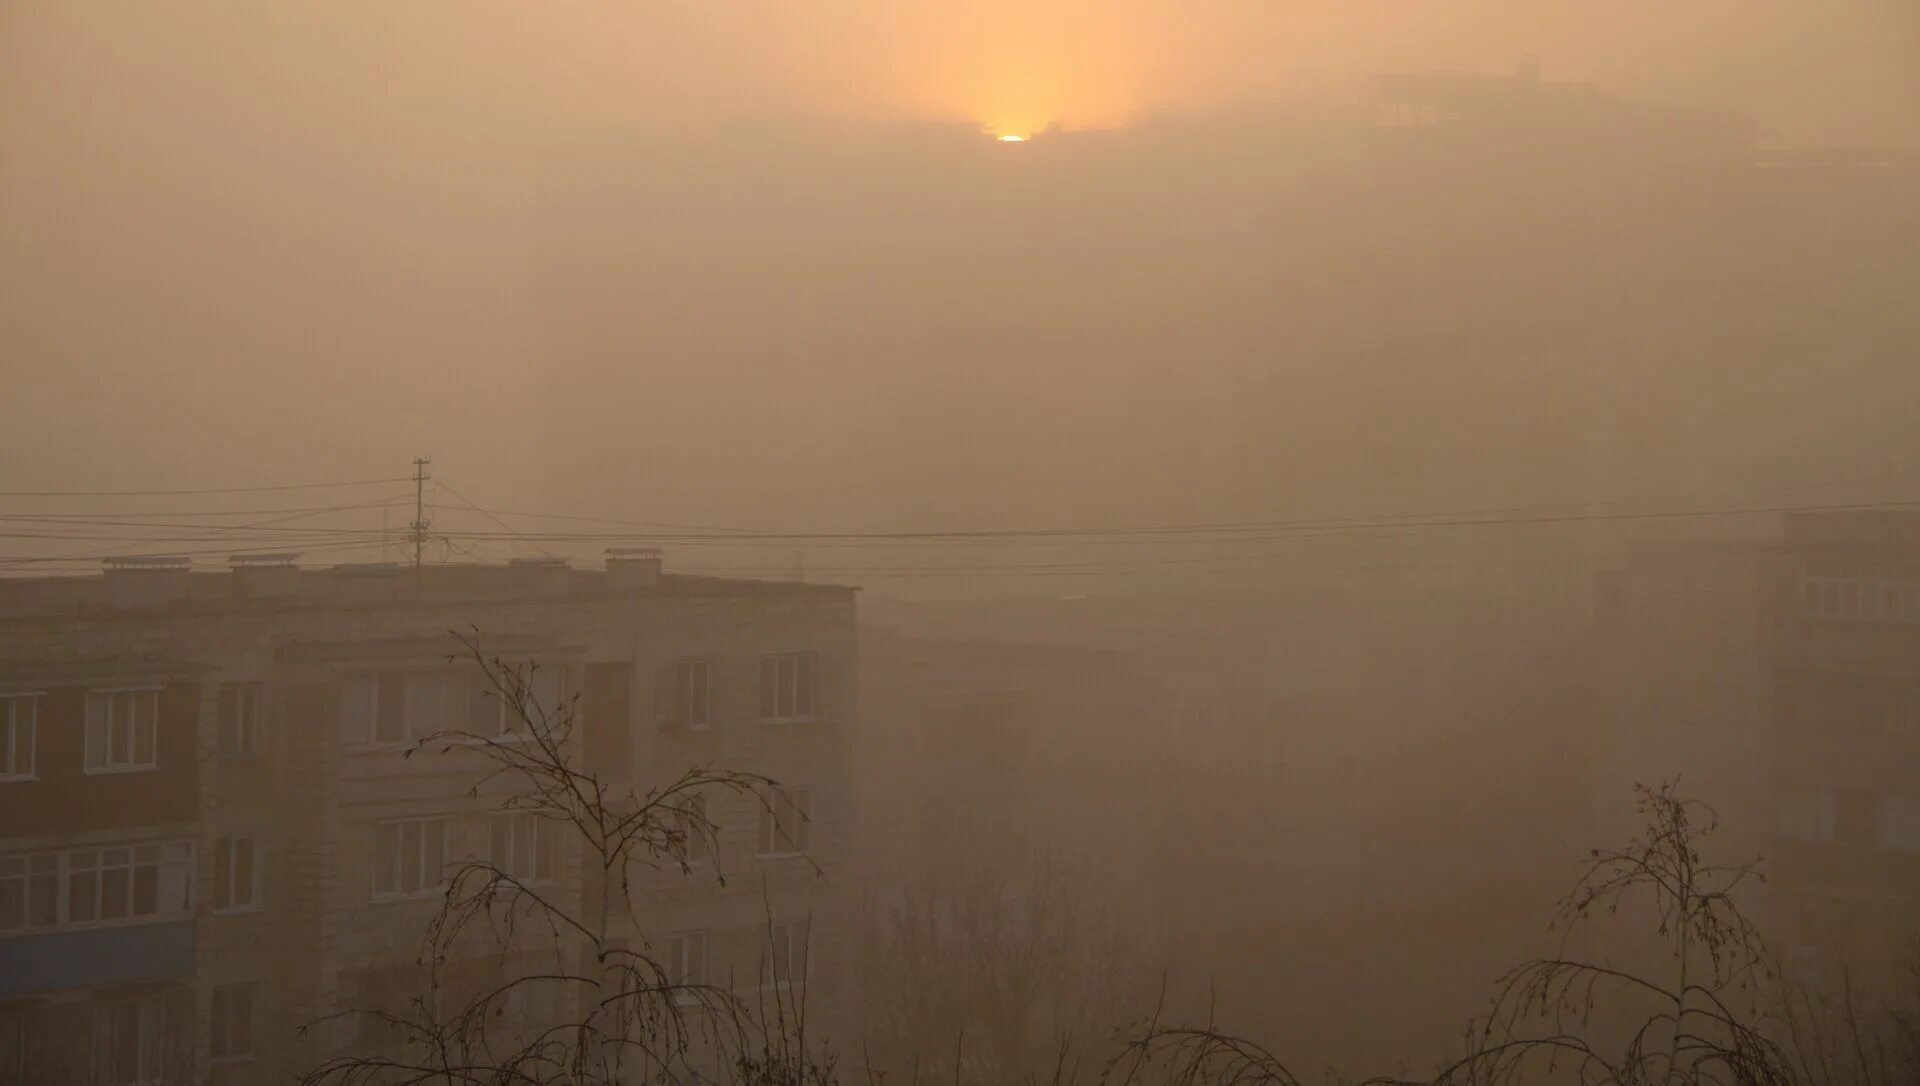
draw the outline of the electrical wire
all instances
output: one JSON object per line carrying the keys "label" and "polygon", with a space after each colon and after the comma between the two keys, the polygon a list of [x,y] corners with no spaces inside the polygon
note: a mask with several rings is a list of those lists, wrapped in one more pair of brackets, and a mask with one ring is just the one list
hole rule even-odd
{"label": "electrical wire", "polygon": [[250,487],[79,491],[0,491],[0,498],[23,497],[52,498],[85,497],[128,497],[202,495],[249,493],[356,487],[411,482],[411,476],[380,479],[254,486]]}
{"label": "electrical wire", "polygon": [[[1205,542],[1270,541],[1301,534],[1344,534],[1352,532],[1409,529],[1500,527],[1535,525],[1905,509],[1920,506],[1920,498],[1879,502],[1641,511],[1543,516],[1478,517],[1467,515],[1434,514],[1210,524],[1072,528],[1042,528],[873,532],[792,532],[759,534],[756,543],[955,541],[986,539],[1036,540],[1142,536],[1176,539],[1202,537]],[[642,542],[723,543],[728,538],[701,534],[645,533],[513,533],[509,536],[472,532],[451,534],[465,539],[590,543]]]}
{"label": "electrical wire", "polygon": [[[513,535],[516,540],[528,542],[522,534],[491,512],[480,507],[443,479],[435,479],[436,483],[473,511],[480,513],[497,525]],[[548,557],[557,557],[554,552],[537,543],[529,544]]]}

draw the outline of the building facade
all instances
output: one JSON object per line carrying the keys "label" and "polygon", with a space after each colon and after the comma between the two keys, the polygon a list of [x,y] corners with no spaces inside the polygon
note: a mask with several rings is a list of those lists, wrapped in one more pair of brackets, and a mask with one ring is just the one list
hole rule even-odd
{"label": "building facade", "polygon": [[676,862],[636,874],[632,939],[663,957],[675,979],[808,988],[828,1007],[840,937],[834,895],[851,801],[847,754],[856,653],[851,589],[673,575],[647,555],[611,557],[605,570],[574,570],[551,560],[493,566],[297,568],[289,555],[238,561],[230,572],[196,572],[179,559],[120,563],[101,576],[0,582],[0,1082],[280,1082],[339,1054],[387,1044],[378,1019],[329,1017],[360,1008],[404,1009],[420,978],[412,971],[452,867],[465,857],[486,858],[571,909],[595,875],[563,825],[514,808],[515,783],[457,742],[410,754],[426,736],[453,731],[510,737],[520,728],[467,645],[528,677],[533,711],[570,722],[587,770],[642,795],[698,765],[773,778],[768,804],[745,793],[711,797],[714,842],[683,873]]}
{"label": "building facade", "polygon": [[1723,818],[1715,855],[1726,863],[1761,857],[1769,880],[1756,895],[1769,941],[1784,955],[1807,964],[1892,962],[1912,943],[1920,910],[1920,516],[1908,513],[1790,514],[1774,540],[1737,544],[1669,544],[1636,550],[1602,623],[1610,676],[1604,731],[1612,740],[1596,761],[1602,795],[1623,795],[1628,783],[1680,778],[1683,792],[1712,802]]}

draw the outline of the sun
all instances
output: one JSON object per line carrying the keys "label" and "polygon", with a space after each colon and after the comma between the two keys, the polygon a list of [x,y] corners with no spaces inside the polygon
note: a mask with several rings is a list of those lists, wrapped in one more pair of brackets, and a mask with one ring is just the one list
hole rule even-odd
{"label": "sun", "polygon": [[1027,136],[1016,134],[1004,134],[997,137],[998,141],[1004,143],[1022,143],[1028,140]]}

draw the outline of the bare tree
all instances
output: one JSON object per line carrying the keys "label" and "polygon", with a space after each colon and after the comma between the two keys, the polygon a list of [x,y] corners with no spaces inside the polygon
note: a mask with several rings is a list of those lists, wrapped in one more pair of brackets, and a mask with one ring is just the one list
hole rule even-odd
{"label": "bare tree", "polygon": [[1599,916],[1643,915],[1655,923],[1654,941],[1664,949],[1665,969],[1639,971],[1571,956],[1564,935],[1559,956],[1528,962],[1506,974],[1492,1012],[1477,1025],[1468,1055],[1441,1072],[1439,1081],[1465,1083],[1534,1081],[1543,1074],[1566,1069],[1574,1081],[1625,1086],[1718,1083],[1765,1086],[1793,1081],[1788,1054],[1766,1033],[1761,982],[1771,976],[1762,936],[1735,902],[1740,885],[1759,880],[1758,861],[1724,867],[1704,860],[1699,846],[1718,827],[1714,810],[1698,800],[1681,797],[1669,782],[1657,787],[1635,786],[1645,828],[1622,848],[1593,850],[1586,873],[1559,905],[1554,923],[1568,936]]}
{"label": "bare tree", "polygon": [[1783,971],[1782,1010],[1788,1043],[1800,1078],[1810,1086],[1888,1086],[1920,1082],[1920,947],[1908,952],[1903,969],[1890,990],[1862,979],[1850,960],[1836,960],[1828,976],[1817,978]]}
{"label": "bare tree", "polygon": [[[1670,784],[1636,788],[1644,829],[1622,848],[1592,850],[1585,873],[1556,909],[1554,924],[1563,934],[1556,956],[1529,961],[1502,977],[1493,1009],[1469,1027],[1465,1055],[1442,1066],[1430,1081],[1451,1086],[1565,1081],[1587,1086],[1782,1086],[1795,1081],[1789,1054],[1767,1034],[1761,982],[1770,976],[1761,935],[1736,904],[1736,890],[1758,877],[1757,861],[1730,867],[1705,861],[1699,847],[1718,822],[1709,806],[1680,796]],[[1150,1020],[1109,1069],[1109,1076],[1131,1083],[1154,1078],[1179,1083],[1296,1084],[1301,1080],[1267,1049],[1208,1027],[1171,1027]],[[1574,955],[1568,938],[1596,918],[1624,916],[1649,919],[1664,965],[1640,971]]]}
{"label": "bare tree", "polygon": [[773,802],[771,777],[699,767],[644,793],[614,784],[585,766],[575,734],[577,697],[555,706],[538,703],[531,669],[483,655],[475,638],[463,637],[467,657],[477,663],[518,729],[502,735],[455,730],[429,735],[406,753],[474,751],[487,765],[470,794],[503,780],[514,789],[506,810],[528,814],[579,848],[580,878],[539,882],[482,857],[457,860],[398,1003],[349,1009],[330,1020],[358,1022],[363,1034],[390,1039],[333,1057],[304,1076],[305,1086],[356,1086],[373,1083],[516,1084],[608,1084],[650,1081],[740,1081],[773,1086],[814,1086],[825,1081],[831,1065],[810,1051],[804,1031],[804,1006],[776,992],[772,1006],[747,1003],[726,986],[678,978],[646,942],[636,871],[652,868],[695,872],[689,857],[698,852],[715,857],[711,876],[724,882],[706,797],[729,793],[754,797],[765,808]]}
{"label": "bare tree", "polygon": [[872,936],[859,987],[869,1062],[887,1069],[957,1083],[1006,1083],[1058,1077],[1083,1061],[1097,1066],[1108,1057],[1102,1050],[1124,1023],[1136,1017],[1151,992],[1129,949],[1140,935],[1103,904],[1084,879],[1045,856],[1033,856],[1022,877],[949,869],[926,872],[908,881],[893,902],[869,920]]}

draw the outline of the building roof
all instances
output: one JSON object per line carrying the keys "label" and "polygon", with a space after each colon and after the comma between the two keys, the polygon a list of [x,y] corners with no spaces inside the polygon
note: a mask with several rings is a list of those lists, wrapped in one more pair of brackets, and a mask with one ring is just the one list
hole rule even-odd
{"label": "building roof", "polygon": [[605,569],[574,569],[561,561],[496,564],[471,563],[423,566],[417,570],[393,564],[298,567],[278,556],[272,564],[238,563],[228,570],[199,569],[177,563],[112,564],[99,574],[0,578],[0,617],[101,618],[133,614],[185,614],[307,610],[333,610],[444,605],[558,602],[634,598],[765,597],[814,597],[852,594],[854,586],[663,572],[644,578],[618,578]]}

